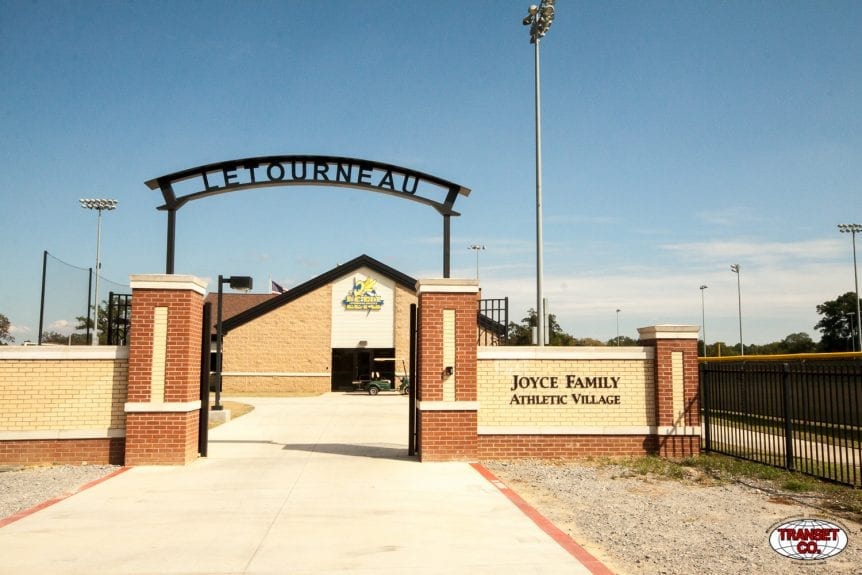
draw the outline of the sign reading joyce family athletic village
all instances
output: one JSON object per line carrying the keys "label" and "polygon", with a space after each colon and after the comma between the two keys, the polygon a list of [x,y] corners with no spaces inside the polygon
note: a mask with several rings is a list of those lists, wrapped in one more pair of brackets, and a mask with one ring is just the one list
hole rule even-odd
{"label": "sign reading joyce family athletic village", "polygon": [[[510,391],[519,392],[512,395],[509,405],[576,405],[580,406],[595,405],[621,405],[621,396],[613,390],[619,389],[622,377],[610,375],[596,376],[582,376],[575,374],[567,374],[563,376],[525,376],[514,374],[512,381]],[[554,393],[522,393],[528,391],[544,392],[542,391],[561,390]]]}

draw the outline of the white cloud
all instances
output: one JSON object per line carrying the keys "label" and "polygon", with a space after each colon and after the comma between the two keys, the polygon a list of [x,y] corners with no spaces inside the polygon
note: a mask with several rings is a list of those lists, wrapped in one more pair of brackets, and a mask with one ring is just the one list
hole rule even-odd
{"label": "white cloud", "polygon": [[61,319],[52,322],[48,324],[47,331],[55,331],[64,335],[68,335],[74,332],[77,324],[67,320]]}
{"label": "white cloud", "polygon": [[696,213],[695,217],[707,224],[718,226],[736,228],[744,225],[748,226],[766,221],[761,212],[753,208],[742,206],[731,206],[723,208],[714,208]]}
{"label": "white cloud", "polygon": [[755,240],[667,244],[660,246],[665,251],[676,253],[685,258],[710,261],[719,260],[726,260],[727,264],[747,261],[763,265],[779,262],[783,265],[790,261],[819,261],[842,258],[847,250],[845,244],[836,239],[815,239],[796,242],[766,242]]}
{"label": "white cloud", "polygon": [[[853,289],[852,270],[846,263],[846,246],[839,241],[816,239],[790,243],[741,241],[667,244],[660,247],[679,258],[672,262],[653,262],[614,267],[612,262],[601,263],[593,269],[545,272],[543,290],[550,312],[555,314],[562,328],[578,337],[593,337],[606,341],[615,335],[616,309],[621,308],[621,332],[636,338],[635,328],[662,323],[701,324],[704,310],[711,341],[717,339],[732,343],[738,341],[739,298],[740,292],[745,343],[766,343],[782,339],[790,333],[806,332],[816,340],[820,337],[812,328],[819,319],[815,306]],[[499,267],[482,268],[483,297],[510,297],[510,321],[519,321],[529,308],[536,308],[536,289],[535,270],[511,267],[505,276],[498,275]],[[730,269],[730,263],[741,263],[738,293],[737,276]],[[703,309],[699,285],[708,285],[704,293]]]}
{"label": "white cloud", "polygon": [[13,324],[9,326],[9,333],[16,337],[29,335],[32,331],[30,327]]}

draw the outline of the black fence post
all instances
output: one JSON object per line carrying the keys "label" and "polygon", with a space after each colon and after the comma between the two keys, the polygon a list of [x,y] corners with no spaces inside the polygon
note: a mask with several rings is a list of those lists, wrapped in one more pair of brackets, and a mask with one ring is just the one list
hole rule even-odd
{"label": "black fence post", "polygon": [[711,436],[710,413],[709,379],[708,372],[708,364],[703,363],[699,365],[700,377],[700,387],[701,407],[703,415],[703,426],[704,450],[708,452],[711,451]]}
{"label": "black fence post", "polygon": [[[92,266],[89,270],[88,293],[86,311],[87,309],[87,317],[86,328],[85,343],[90,346],[92,343],[90,336],[91,320],[91,315],[92,311],[91,304],[91,299],[93,279],[93,269]],[[94,326],[94,333],[97,334],[97,326]]]}
{"label": "black fence post", "polygon": [[41,294],[40,309],[38,333],[38,337],[37,341],[38,345],[42,345],[42,340],[43,326],[45,303],[47,258],[48,254],[47,250],[43,250],[42,278],[41,285]]}
{"label": "black fence post", "polygon": [[212,312],[211,313],[212,303],[204,303],[202,314],[203,314],[202,323],[200,367],[200,394],[201,406],[199,416],[198,451],[201,457],[208,457],[208,421],[210,405],[209,406],[210,393],[209,389],[210,369]]}
{"label": "black fence post", "polygon": [[117,319],[116,315],[114,299],[115,299],[115,293],[109,290],[107,310],[107,345],[118,345],[117,338],[117,334],[115,328],[115,323]]}
{"label": "black fence post", "polygon": [[410,304],[410,341],[409,345],[410,353],[409,371],[408,406],[409,411],[408,420],[408,456],[414,456],[417,452],[418,445],[417,438],[416,405],[417,391],[419,384],[417,373],[417,356],[418,352],[417,341],[417,304]]}
{"label": "black fence post", "polygon": [[793,414],[792,403],[792,398],[790,388],[790,369],[788,363],[782,363],[782,370],[783,373],[782,380],[784,411],[785,452],[785,468],[791,471],[795,471],[794,459],[793,436],[793,429],[792,418]]}

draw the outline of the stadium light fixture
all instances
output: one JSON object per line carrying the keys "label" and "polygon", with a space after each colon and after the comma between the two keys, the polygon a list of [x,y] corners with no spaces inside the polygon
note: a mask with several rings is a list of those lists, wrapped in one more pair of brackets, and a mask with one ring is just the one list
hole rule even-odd
{"label": "stadium light fixture", "polygon": [[479,280],[479,252],[485,249],[485,245],[475,244],[468,247],[468,249],[476,251],[476,279]]}
{"label": "stadium light fixture", "polygon": [[80,199],[79,201],[82,207],[88,209],[97,210],[98,214],[97,223],[97,238],[96,261],[95,273],[94,308],[94,332],[92,345],[99,345],[98,328],[99,304],[98,300],[99,294],[100,254],[101,219],[102,211],[109,211],[113,210],[117,207],[118,201],[113,199]]}

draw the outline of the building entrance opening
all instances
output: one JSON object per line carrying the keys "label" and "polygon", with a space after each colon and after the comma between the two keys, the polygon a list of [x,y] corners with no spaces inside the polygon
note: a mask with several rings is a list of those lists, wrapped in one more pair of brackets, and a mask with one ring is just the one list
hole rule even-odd
{"label": "building entrance opening", "polygon": [[356,382],[367,381],[376,376],[396,382],[396,370],[395,361],[391,359],[394,355],[394,348],[334,348],[332,352],[332,370],[331,391],[347,391],[356,389]]}

